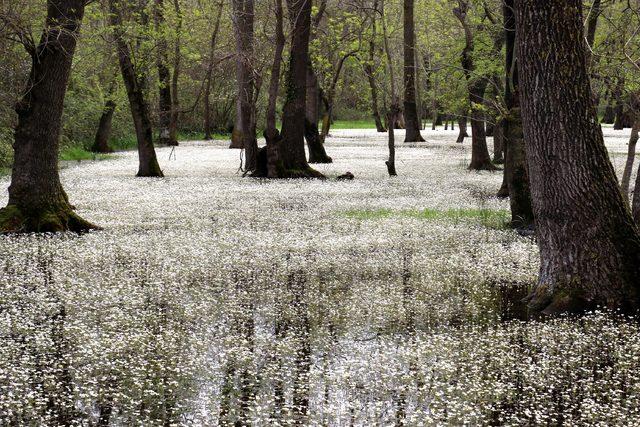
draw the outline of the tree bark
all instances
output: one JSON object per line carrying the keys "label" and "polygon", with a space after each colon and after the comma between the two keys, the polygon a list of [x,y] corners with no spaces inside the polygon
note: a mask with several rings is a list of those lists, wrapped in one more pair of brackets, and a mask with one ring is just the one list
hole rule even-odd
{"label": "tree bark", "polygon": [[224,5],[224,0],[221,0],[217,6],[218,8],[215,20],[214,29],[211,37],[209,61],[207,68],[204,102],[204,130],[205,134],[204,139],[209,140],[213,139],[212,134],[213,131],[211,121],[211,106],[210,102],[211,90],[211,83],[214,66],[214,54],[216,49],[217,41],[220,25],[221,17]]}
{"label": "tree bark", "polygon": [[471,109],[470,119],[472,132],[472,158],[469,167],[470,170],[490,170],[492,171],[497,169],[493,164],[487,146],[484,119],[484,113],[481,107],[484,102],[484,95],[488,84],[486,78],[474,76],[475,66],[473,56],[474,47],[473,34],[470,26],[467,20],[467,15],[469,8],[468,0],[458,0],[459,7],[454,8],[454,14],[460,22],[463,27],[465,34],[465,46],[462,53],[461,58],[462,67],[466,78]]}
{"label": "tree bark", "polygon": [[237,129],[234,129],[236,140],[232,140],[231,148],[245,148],[245,171],[252,171],[256,168],[258,147],[255,132],[255,109],[254,105],[255,89],[255,83],[253,66],[254,58],[253,46],[254,42],[254,0],[233,0],[233,16],[237,50],[236,63],[236,70],[238,86],[238,115],[236,119]]}
{"label": "tree bark", "polygon": [[121,13],[126,8],[117,0],[109,0],[110,13],[109,18],[113,29],[121,72],[126,89],[136,133],[139,162],[138,177],[162,177],[163,175],[158,163],[153,142],[153,134],[149,108],[149,104],[146,98],[148,78],[142,70],[138,70],[132,60],[131,51],[124,38],[122,17]]}
{"label": "tree bark", "polygon": [[306,109],[305,132],[305,136],[309,153],[309,163],[332,163],[332,158],[327,155],[325,149],[318,127],[320,101],[319,97],[320,93],[319,83],[311,62],[310,60],[307,69],[307,90]]}
{"label": "tree bark", "polygon": [[112,129],[112,119],[115,111],[116,105],[115,101],[112,99],[108,99],[105,104],[99,123],[94,142],[92,146],[91,151],[95,153],[112,153],[113,149],[109,145],[109,141]]}
{"label": "tree bark", "polygon": [[462,115],[458,118],[459,133],[456,142],[458,143],[462,143],[464,142],[464,138],[468,136],[467,133],[467,120],[466,116]]}
{"label": "tree bark", "polygon": [[288,11],[292,29],[291,42],[287,80],[287,95],[283,110],[282,139],[279,149],[279,158],[280,162],[278,174],[279,177],[316,177],[320,178],[324,176],[308,166],[304,146],[307,68],[309,59],[308,51],[309,45],[311,14],[311,0],[287,0]]}
{"label": "tree bark", "polygon": [[159,127],[158,131],[159,135],[158,140],[158,144],[173,146],[178,145],[177,140],[171,136],[172,104],[172,97],[171,74],[169,66],[168,42],[165,35],[166,25],[164,14],[164,0],[154,0],[153,14],[155,31],[157,39],[157,51],[156,66],[158,71],[159,87],[158,85],[159,95],[159,118],[158,123]]}
{"label": "tree bark", "polygon": [[[628,203],[629,197],[630,181],[636,154],[636,146],[639,138],[640,124],[640,115],[636,114],[629,141],[627,158],[621,182],[621,189],[623,196]],[[640,191],[640,188],[636,189]]]}
{"label": "tree bark", "polygon": [[420,121],[418,116],[416,100],[416,77],[415,54],[415,34],[414,11],[414,0],[404,0],[404,101],[404,113],[406,134],[405,135],[405,142],[425,142],[420,132]]}
{"label": "tree bark", "polygon": [[69,231],[80,232],[98,228],[75,214],[61,183],[58,171],[58,152],[64,100],[85,5],[83,0],[48,0],[46,22],[39,44],[29,52],[33,60],[25,92],[15,108],[18,118],[14,136],[14,156],[8,205],[0,211],[0,233],[27,232],[52,232]]}
{"label": "tree bark", "polygon": [[592,100],[585,46],[581,0],[516,0],[515,7],[518,42],[518,68],[525,139],[527,146],[527,159],[541,262],[539,280],[529,296],[529,307],[535,313],[555,314],[565,312],[579,313],[601,306],[633,313],[640,307],[640,236],[618,186],[614,170],[610,162]]}
{"label": "tree bark", "polygon": [[116,103],[114,99],[114,94],[116,85],[113,81],[109,88],[106,102],[102,112],[93,145],[92,146],[91,151],[97,153],[112,153],[113,149],[109,145],[109,141],[112,129],[112,120],[116,107]]}
{"label": "tree bark", "polygon": [[372,33],[369,42],[369,56],[367,61],[364,66],[364,71],[367,77],[371,93],[371,105],[372,113],[375,123],[377,132],[385,132],[387,131],[381,119],[378,106],[378,92],[373,65],[374,65],[376,50],[375,44],[377,33],[376,16],[378,12],[378,6],[379,2],[378,0],[374,0],[373,5],[373,11],[371,15],[371,21]]}
{"label": "tree bark", "polygon": [[[518,59],[516,55],[516,32],[514,10],[514,0],[505,0],[503,8],[504,19],[506,52],[505,61],[505,91],[504,95],[507,111],[502,122],[503,136],[503,148],[505,153],[504,182],[510,200],[511,224],[514,228],[527,229],[533,227],[534,217],[529,180],[522,120],[520,105],[520,93],[518,73]],[[504,188],[502,188],[498,195],[504,195]]]}

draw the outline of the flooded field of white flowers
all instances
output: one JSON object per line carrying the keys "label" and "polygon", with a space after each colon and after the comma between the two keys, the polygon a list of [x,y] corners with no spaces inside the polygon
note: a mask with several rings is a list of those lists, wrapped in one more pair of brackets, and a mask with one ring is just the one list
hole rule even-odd
{"label": "flooded field of white flowers", "polygon": [[[454,144],[456,132],[426,131],[427,144],[398,145],[398,177],[390,179],[386,171],[386,136],[368,130],[335,131],[326,148],[336,163],[315,166],[331,178],[350,170],[357,178],[353,181],[267,181],[241,177],[239,151],[226,149],[226,141],[183,143],[169,161],[171,148],[157,150],[166,179],[135,179],[136,153],[123,153],[110,160],[69,166],[62,171],[62,181],[79,214],[106,229],[85,235],[0,236],[0,426],[80,425],[149,426],[158,425],[304,425],[339,426],[422,425],[640,425],[640,328],[631,321],[598,312],[579,320],[561,319],[544,322],[524,322],[520,300],[537,277],[538,260],[536,242],[502,226],[508,215],[508,202],[493,198],[502,181],[501,173],[469,173],[470,143]],[[604,130],[617,170],[624,166],[628,132]],[[0,205],[7,204],[3,189]]]}

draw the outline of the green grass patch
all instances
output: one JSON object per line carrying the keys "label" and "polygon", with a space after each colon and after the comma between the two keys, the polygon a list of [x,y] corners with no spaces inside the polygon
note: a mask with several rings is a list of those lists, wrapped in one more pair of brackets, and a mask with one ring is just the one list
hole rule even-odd
{"label": "green grass patch", "polygon": [[75,147],[64,148],[60,153],[59,159],[65,161],[71,161],[94,160],[104,160],[114,157],[109,154],[104,154],[94,153],[87,150],[81,147],[73,146]]}
{"label": "green grass patch", "polygon": [[375,122],[372,120],[367,119],[365,120],[337,120],[331,125],[331,129],[376,129]]}
{"label": "green grass patch", "polygon": [[0,177],[7,176],[11,174],[11,169],[9,168],[4,167],[0,167]]}
{"label": "green grass patch", "polygon": [[387,209],[365,210],[349,210],[342,214],[348,218],[364,220],[375,220],[396,217],[400,217],[413,218],[425,220],[449,220],[455,223],[462,222],[474,222],[485,227],[493,229],[503,229],[507,228],[510,217],[509,211],[503,210],[496,210],[481,208],[476,209],[459,209],[437,210],[433,209],[415,210],[397,210]]}

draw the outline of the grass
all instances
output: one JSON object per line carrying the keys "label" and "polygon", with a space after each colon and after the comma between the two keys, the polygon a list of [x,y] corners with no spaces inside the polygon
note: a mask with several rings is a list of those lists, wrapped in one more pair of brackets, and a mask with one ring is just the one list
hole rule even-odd
{"label": "grass", "polygon": [[0,177],[6,176],[10,175],[11,171],[11,168],[5,167],[0,167]]}
{"label": "grass", "polygon": [[376,128],[374,120],[366,119],[364,120],[337,120],[332,124],[331,129],[374,129]]}
{"label": "grass", "polygon": [[65,161],[72,161],[95,160],[104,160],[114,157],[109,154],[104,154],[94,153],[81,147],[75,146],[63,149],[60,153],[59,159]]}
{"label": "grass", "polygon": [[438,220],[450,220],[456,223],[463,221],[469,221],[476,222],[485,227],[493,229],[506,229],[509,219],[509,212],[505,210],[496,210],[481,208],[476,209],[458,209],[438,210],[434,209],[414,210],[397,210],[387,209],[365,210],[350,210],[343,213],[343,215],[349,218],[363,220],[375,220],[396,217],[402,217],[413,218],[431,221]]}

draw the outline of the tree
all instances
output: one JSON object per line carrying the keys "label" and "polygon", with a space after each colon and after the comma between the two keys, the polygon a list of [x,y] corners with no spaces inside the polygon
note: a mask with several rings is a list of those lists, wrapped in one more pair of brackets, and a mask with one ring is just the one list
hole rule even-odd
{"label": "tree", "polygon": [[[130,10],[119,0],[109,0],[109,18],[113,31],[121,72],[127,93],[136,134],[139,159],[138,177],[162,177],[163,175],[158,163],[153,142],[153,134],[149,106],[147,99],[147,76],[145,72],[134,64],[131,50],[126,41],[123,24],[123,13]],[[136,15],[143,16],[145,12],[138,10]]]}
{"label": "tree", "polygon": [[255,93],[256,89],[253,69],[254,61],[254,0],[233,0],[233,18],[236,41],[236,71],[238,91],[236,126],[233,133],[231,148],[244,148],[246,157],[245,162],[245,170],[252,171],[256,168],[258,146],[256,136],[256,130]]}
{"label": "tree", "polygon": [[109,145],[109,141],[112,129],[112,120],[117,105],[114,98],[114,94],[116,87],[115,77],[109,87],[107,97],[103,111],[101,115],[94,142],[91,148],[91,151],[97,153],[110,153],[114,151]]}
{"label": "tree", "polygon": [[371,34],[369,40],[368,58],[364,61],[363,68],[368,81],[371,93],[371,110],[376,126],[377,132],[386,132],[386,129],[381,119],[378,104],[378,89],[376,81],[374,68],[376,53],[377,25],[377,15],[379,12],[379,0],[374,0],[373,5],[373,9],[370,14],[371,28]]}
{"label": "tree", "polygon": [[469,100],[471,105],[471,115],[470,119],[472,132],[472,158],[468,169],[475,170],[494,170],[497,168],[493,164],[488,150],[485,131],[484,114],[482,107],[484,100],[484,96],[488,82],[484,76],[479,76],[475,75],[474,50],[474,37],[471,25],[468,21],[469,4],[469,0],[458,0],[458,7],[454,8],[454,14],[461,24],[464,30],[465,38],[465,46],[462,52],[461,61],[467,83]]}
{"label": "tree", "polygon": [[405,142],[423,142],[424,138],[420,135],[421,122],[418,116],[416,100],[416,75],[415,52],[414,0],[404,0],[404,99],[404,113],[406,134],[405,137]]}
{"label": "tree", "polygon": [[[583,312],[599,305],[631,312],[640,308],[640,236],[618,187],[614,170],[610,162],[592,100],[584,38],[581,0],[515,0],[519,78],[523,121],[531,189],[541,261],[539,280],[529,296],[529,306],[535,312],[550,314],[565,312]],[[564,123],[560,129],[556,123]]]}
{"label": "tree", "polygon": [[518,62],[515,53],[516,34],[514,10],[514,0],[504,0],[503,12],[504,16],[506,54],[505,59],[505,103],[506,109],[502,123],[505,155],[505,166],[504,171],[508,194],[510,199],[511,219],[512,226],[518,228],[528,228],[532,226],[534,220],[526,158],[525,144],[520,104],[520,93],[518,75]]}
{"label": "tree", "polygon": [[25,40],[25,46],[33,61],[25,92],[15,108],[18,118],[14,139],[14,156],[8,205],[0,211],[0,232],[48,232],[71,231],[80,232],[98,228],[80,217],[75,213],[62,186],[58,171],[58,151],[64,100],[85,6],[85,0],[48,0],[45,27],[38,44],[34,45]]}
{"label": "tree", "polygon": [[287,90],[286,100],[283,109],[282,137],[278,151],[280,165],[278,173],[279,177],[291,177],[295,178],[312,177],[323,177],[322,174],[309,167],[304,148],[305,119],[306,115],[306,87],[309,56],[309,42],[311,23],[311,0],[286,0],[292,29],[288,71],[286,84]]}
{"label": "tree", "polygon": [[212,140],[211,107],[211,103],[210,99],[211,95],[211,87],[213,72],[215,64],[214,59],[214,52],[215,54],[217,44],[221,18],[224,5],[224,0],[220,0],[220,2],[216,5],[217,11],[214,23],[214,29],[211,36],[210,42],[209,55],[205,80],[204,111],[204,126],[205,140]]}
{"label": "tree", "polygon": [[169,63],[168,44],[166,34],[166,25],[164,11],[164,0],[154,0],[154,6],[153,10],[155,30],[157,37],[157,47],[156,62],[159,80],[159,134],[158,143],[165,145],[174,146],[178,145],[176,134],[176,126],[172,123],[173,113],[173,96],[178,95],[172,92],[172,77]]}

